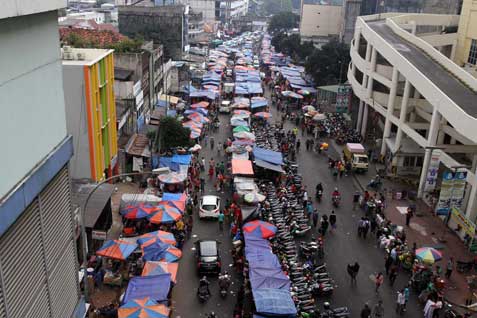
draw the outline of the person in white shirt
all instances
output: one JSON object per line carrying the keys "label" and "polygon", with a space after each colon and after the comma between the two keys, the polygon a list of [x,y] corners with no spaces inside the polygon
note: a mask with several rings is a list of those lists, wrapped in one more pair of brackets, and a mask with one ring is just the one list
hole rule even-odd
{"label": "person in white shirt", "polygon": [[396,312],[400,315],[402,315],[404,311],[404,307],[406,303],[405,297],[404,290],[400,290],[402,291],[398,291],[397,301]]}

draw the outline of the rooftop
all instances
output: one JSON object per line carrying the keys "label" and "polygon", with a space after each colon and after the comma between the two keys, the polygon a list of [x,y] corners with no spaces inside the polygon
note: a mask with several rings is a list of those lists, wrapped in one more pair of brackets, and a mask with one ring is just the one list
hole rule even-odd
{"label": "rooftop", "polygon": [[66,7],[66,0],[46,0],[36,1],[14,0],[1,0],[0,20],[1,19],[9,18],[19,16],[24,16],[39,13],[61,9]]}
{"label": "rooftop", "polygon": [[[92,65],[96,63],[108,55],[113,53],[115,50],[103,49],[90,49],[70,48],[70,52],[65,52],[65,49],[62,49],[62,55],[63,59],[62,61],[63,65]],[[73,60],[65,59],[66,53],[71,53],[74,58]],[[82,54],[83,59],[78,59],[78,56]]]}

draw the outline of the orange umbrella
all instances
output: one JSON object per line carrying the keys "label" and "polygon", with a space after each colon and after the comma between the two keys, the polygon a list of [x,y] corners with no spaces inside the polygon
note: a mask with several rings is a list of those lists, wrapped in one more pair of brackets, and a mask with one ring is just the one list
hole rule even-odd
{"label": "orange umbrella", "polygon": [[144,266],[143,269],[141,277],[142,276],[149,276],[158,275],[166,273],[170,273],[171,275],[171,279],[175,284],[178,270],[178,263],[172,263],[157,261],[147,261]]}

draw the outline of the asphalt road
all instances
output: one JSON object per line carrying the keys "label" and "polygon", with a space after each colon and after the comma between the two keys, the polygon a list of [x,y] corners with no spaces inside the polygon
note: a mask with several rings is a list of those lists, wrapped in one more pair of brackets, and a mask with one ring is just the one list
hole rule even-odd
{"label": "asphalt road", "polygon": [[[337,215],[337,232],[326,235],[325,244],[325,261],[331,274],[335,280],[336,286],[334,293],[330,298],[319,299],[319,304],[326,300],[331,302],[333,306],[347,306],[351,311],[351,317],[358,317],[364,304],[368,303],[371,307],[380,299],[384,302],[386,318],[399,316],[395,313],[395,303],[398,289],[403,288],[410,277],[405,273],[400,273],[394,287],[390,288],[387,278],[378,295],[374,290],[373,274],[384,270],[383,252],[376,247],[376,241],[373,236],[369,236],[366,240],[358,238],[356,233],[358,221],[363,212],[351,210],[352,194],[359,188],[357,183],[351,175],[335,181],[328,168],[327,156],[305,151],[305,144],[306,136],[301,136],[301,131],[299,135],[302,140],[302,146],[301,151],[298,155],[299,171],[304,177],[304,183],[307,187],[310,196],[314,198],[314,188],[318,182],[322,182],[324,186],[323,200],[320,204],[314,202],[321,215],[330,213],[332,209],[330,196],[334,188],[338,187],[342,195],[342,205],[334,211]],[[173,317],[191,318],[201,317],[213,311],[217,314],[219,318],[231,317],[235,303],[235,293],[240,285],[234,275],[231,292],[226,299],[221,299],[218,293],[217,278],[210,278],[212,296],[206,304],[199,304],[196,294],[199,278],[196,272],[196,266],[193,247],[193,242],[198,239],[217,239],[221,241],[221,254],[223,262],[223,269],[227,268],[235,275],[233,268],[228,266],[233,262],[230,254],[231,240],[226,231],[220,234],[217,222],[199,220],[195,213],[193,237],[185,244],[178,274],[178,283],[173,291]],[[230,134],[229,115],[220,115],[221,125],[218,133],[212,134],[215,138],[215,143],[222,141]],[[346,264],[357,261],[361,266],[356,286],[351,285],[346,270]],[[417,296],[412,294],[405,317],[422,317],[422,307],[416,303]],[[223,156],[218,157],[216,150],[211,151],[210,146],[201,150],[201,156],[205,156],[207,163],[211,156],[216,160],[225,160]],[[206,188],[206,194],[217,194],[211,181],[207,181]],[[271,107],[274,119],[280,118],[275,107]],[[286,130],[295,127],[288,121],[285,125]],[[336,152],[330,147],[330,155],[339,156]],[[227,194],[219,193],[224,202]]]}
{"label": "asphalt road", "polygon": [[[183,249],[183,257],[180,262],[178,277],[178,282],[173,291],[173,317],[189,318],[204,317],[212,311],[216,313],[219,318],[226,317],[232,317],[233,310],[236,300],[236,293],[240,287],[240,284],[236,277],[234,268],[231,267],[232,259],[230,252],[232,246],[231,242],[231,238],[228,231],[228,225],[224,226],[224,231],[220,233],[217,221],[211,220],[199,220],[197,212],[194,212],[194,222],[193,231],[191,239],[187,241]],[[222,262],[222,270],[228,270],[229,274],[232,274],[232,283],[229,295],[223,300],[219,294],[217,278],[212,276],[208,278],[211,283],[211,291],[212,295],[208,302],[204,304],[199,303],[196,293],[200,277],[197,275],[195,257],[194,242],[200,239],[215,239],[221,242],[220,247]],[[231,127],[229,124],[230,115],[220,115],[221,124],[217,133],[211,133],[215,140],[215,146],[212,152],[209,141],[207,148],[202,143],[203,148],[200,153],[200,157],[205,157],[208,168],[208,162],[212,156],[215,162],[226,161],[222,148],[221,156],[217,152],[217,144],[224,141],[231,133]],[[205,176],[206,181],[205,194],[219,195],[222,199],[222,204],[225,203],[226,198],[231,198],[231,193],[219,193],[214,189],[213,182],[208,180],[208,176]],[[206,171],[202,174],[206,175]]]}

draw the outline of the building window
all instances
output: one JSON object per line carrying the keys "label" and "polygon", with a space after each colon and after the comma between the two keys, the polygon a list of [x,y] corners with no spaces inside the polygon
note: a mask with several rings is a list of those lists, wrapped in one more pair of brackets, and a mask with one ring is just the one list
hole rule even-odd
{"label": "building window", "polygon": [[477,64],[477,41],[476,39],[472,39],[471,44],[470,50],[469,52],[468,63],[475,65]]}

